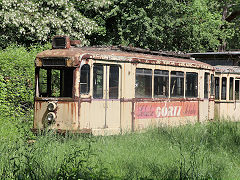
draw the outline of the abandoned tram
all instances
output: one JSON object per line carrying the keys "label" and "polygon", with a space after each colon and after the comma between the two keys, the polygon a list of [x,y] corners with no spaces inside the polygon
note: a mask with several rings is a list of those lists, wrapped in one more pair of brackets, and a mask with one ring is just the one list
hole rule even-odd
{"label": "abandoned tram", "polygon": [[[123,47],[80,47],[78,41],[72,41],[66,36],[56,36],[53,38],[52,49],[44,51],[38,54],[35,61],[36,71],[35,77],[36,83],[34,121],[34,125],[33,130],[53,129],[59,132],[63,132],[67,131],[81,133],[91,133],[95,135],[110,135],[139,130],[154,126],[173,126],[198,122],[203,122],[214,118],[214,113],[224,113],[217,110],[216,103],[219,107],[221,101],[225,96],[221,95],[219,100],[218,98],[224,91],[229,101],[235,101],[231,98],[239,98],[239,93],[234,93],[233,88],[239,92],[239,84],[240,76],[235,75],[234,80],[223,74],[221,70],[215,71],[215,67],[206,63],[192,59],[188,55],[146,50],[137,48]],[[223,84],[225,77],[229,79],[230,85],[220,87],[220,91],[217,85],[220,77]],[[216,97],[218,103],[214,102]]]}

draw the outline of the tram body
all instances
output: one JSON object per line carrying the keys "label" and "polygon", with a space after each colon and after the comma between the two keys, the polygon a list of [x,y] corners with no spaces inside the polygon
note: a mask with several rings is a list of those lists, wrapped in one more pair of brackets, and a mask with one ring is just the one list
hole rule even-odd
{"label": "tram body", "polygon": [[239,94],[240,90],[240,67],[238,66],[215,66],[215,117],[219,119],[228,119],[232,121],[239,121],[240,119],[240,98]]}
{"label": "tram body", "polygon": [[224,52],[216,52],[194,53],[187,54],[199,61],[210,64],[214,67],[215,71],[214,79],[215,83],[214,82],[215,94],[215,119],[226,119],[232,121],[240,121],[240,100],[239,96],[240,86],[240,55],[240,51],[226,51]]}
{"label": "tram body", "polygon": [[67,36],[56,36],[53,40],[53,49],[42,52],[37,55],[35,63],[36,67],[36,87],[34,117],[34,125],[33,130],[37,130],[52,129],[61,132],[67,131],[81,133],[91,133],[95,135],[104,135],[119,134],[131,131],[135,131],[156,126],[175,126],[190,123],[203,122],[214,118],[214,83],[213,79],[214,73],[213,67],[205,63],[187,58],[174,57],[173,55],[167,57],[165,53],[157,52],[151,54],[134,52],[115,47],[108,48],[78,47],[71,46],[71,42]]}

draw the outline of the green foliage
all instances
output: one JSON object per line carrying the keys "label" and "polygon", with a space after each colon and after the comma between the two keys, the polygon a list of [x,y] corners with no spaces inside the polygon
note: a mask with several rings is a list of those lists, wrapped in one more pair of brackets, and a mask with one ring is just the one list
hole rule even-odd
{"label": "green foliage", "polygon": [[215,1],[203,0],[179,1],[175,0],[159,1],[142,1],[130,0],[118,1],[112,0],[112,4],[109,5],[109,8],[102,9],[102,12],[89,10],[88,18],[92,18],[101,26],[105,29],[106,33],[100,37],[93,34],[91,41],[94,44],[99,43],[131,45],[137,47],[149,48],[155,50],[163,49],[161,50],[187,51],[197,51],[216,50],[223,41],[231,39],[234,30],[230,28],[229,23],[222,21],[221,10],[214,8],[219,4]]}
{"label": "green foliage", "polygon": [[[60,35],[64,34],[69,35],[73,38],[81,40],[83,44],[87,44],[88,42],[85,36],[97,31],[98,31],[98,27],[96,23],[90,19],[85,17],[75,8],[74,3],[79,6],[81,6],[82,2],[77,0],[73,1],[67,0],[43,0],[39,1],[33,0],[26,1],[22,0],[4,0],[0,2],[0,46],[5,47],[7,46],[6,43],[13,43],[24,44],[28,45],[36,42],[45,43],[51,39],[53,35],[60,34]],[[104,3],[103,1],[99,6]]]}
{"label": "green foliage", "polygon": [[227,7],[228,12],[233,12],[238,10],[239,1],[234,2],[230,1],[213,0],[196,0],[184,1],[172,0],[160,1],[146,0],[148,1],[124,0],[120,1],[114,0],[86,0],[82,1],[78,0],[67,0],[47,1],[43,0],[39,1],[33,0],[26,2],[22,0],[4,0],[0,2],[1,9],[0,10],[0,39],[1,41],[0,46],[6,47],[8,42],[28,45],[34,43],[44,43],[50,40],[53,35],[60,34],[70,35],[74,39],[81,39],[83,44],[89,44],[89,41],[93,45],[99,44],[112,45],[130,45],[138,47],[149,48],[153,50],[196,51],[202,51],[217,50],[222,43],[227,42],[229,48],[237,48],[239,44],[238,40],[240,36],[238,31],[239,23],[237,18],[230,23],[223,19],[223,10]]}
{"label": "green foliage", "polygon": [[34,76],[35,72],[34,67],[34,62],[36,54],[41,51],[49,47],[49,45],[35,47],[33,46],[29,48],[21,47],[23,46],[12,45],[5,49],[0,51],[0,105],[1,103],[0,109],[2,117],[7,116],[17,116],[21,114],[21,113],[25,114],[29,110],[33,109],[34,85]]}

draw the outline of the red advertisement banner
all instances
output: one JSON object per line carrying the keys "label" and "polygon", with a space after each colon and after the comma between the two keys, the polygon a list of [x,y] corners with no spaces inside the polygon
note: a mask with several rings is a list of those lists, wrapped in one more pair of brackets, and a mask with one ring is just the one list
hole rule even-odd
{"label": "red advertisement banner", "polygon": [[195,116],[199,115],[198,114],[198,102],[192,102],[187,101],[183,102],[144,102],[136,103],[135,108],[135,118],[138,119],[152,119],[156,118],[175,117]]}

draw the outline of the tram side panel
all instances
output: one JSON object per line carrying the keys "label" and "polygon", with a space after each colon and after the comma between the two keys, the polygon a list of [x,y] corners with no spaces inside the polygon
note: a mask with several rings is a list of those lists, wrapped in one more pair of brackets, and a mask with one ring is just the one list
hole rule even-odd
{"label": "tram side panel", "polygon": [[177,101],[154,102],[139,102],[135,104],[135,120],[137,123],[136,129],[144,129],[148,127],[174,126],[197,123],[198,119],[198,101],[179,101],[175,100]]}
{"label": "tram side panel", "polygon": [[[121,131],[121,121],[120,116],[121,108],[121,104],[120,100],[121,94],[122,71],[121,64],[117,63],[113,63],[103,60],[98,60],[92,59],[87,62],[91,66],[90,71],[90,90],[88,94],[82,94],[80,100],[80,108],[81,110],[80,115],[80,119],[81,129],[90,129],[94,135],[104,135],[119,134]],[[115,83],[114,88],[110,82],[110,81]],[[113,81],[112,78],[116,78]],[[115,92],[114,97],[112,96]]]}
{"label": "tram side panel", "polygon": [[122,133],[131,132],[129,131],[134,131],[134,101],[133,101],[135,89],[135,67],[133,64],[127,63],[123,63],[122,66],[122,80],[121,99],[121,125]]}
{"label": "tram side panel", "polygon": [[[158,66],[153,68],[149,66],[139,64],[136,68],[148,68],[154,70],[154,68],[163,70],[172,71],[193,72],[191,73],[199,72],[198,77],[198,90],[199,94],[198,97],[189,99],[184,97],[180,98],[173,97],[169,99],[167,98],[157,98],[153,99],[145,98],[136,98],[136,101],[134,103],[134,113],[133,120],[134,130],[139,130],[144,129],[149,127],[170,126],[175,126],[192,123],[191,124],[198,122],[200,117],[201,122],[205,121],[208,117],[208,113],[213,111],[213,109],[209,110],[208,98],[204,101],[198,100],[203,98],[203,92],[200,90],[203,89],[203,81],[202,77],[204,73],[201,70],[180,68],[178,67],[174,67]],[[206,109],[199,109],[203,107]]]}
{"label": "tram side panel", "polygon": [[218,119],[225,119],[233,121],[239,121],[240,119],[240,111],[239,86],[240,77],[238,74],[228,73],[226,74],[216,73],[216,77],[214,78],[218,80],[218,84],[214,88],[217,89],[218,93],[217,97],[215,101],[215,118]]}
{"label": "tram side panel", "polygon": [[[209,107],[209,103],[208,92],[207,94],[207,98],[206,96],[206,92],[204,92],[206,88],[206,84],[207,84],[209,83],[205,83],[205,71],[199,71],[199,89],[198,87],[199,91],[199,101],[200,99],[199,104],[199,122],[204,122],[208,120]],[[208,79],[207,82],[209,82]],[[207,87],[209,87],[208,85]]]}
{"label": "tram side panel", "polygon": [[[39,70],[36,70],[36,94],[34,108],[35,108],[34,115],[34,124],[33,129],[37,131],[37,130],[50,129],[55,129],[61,131],[71,130],[75,131],[78,130],[78,111],[79,113],[77,98],[75,98],[76,94],[74,94],[68,97],[54,97],[51,93],[50,97],[45,96],[47,95],[41,94],[40,96],[39,88],[40,84],[39,83]],[[72,85],[68,88],[64,87],[66,89],[76,92],[74,86],[75,85]],[[72,84],[76,83],[75,79],[72,77],[70,77],[70,82],[72,82]],[[51,110],[48,106],[52,104],[56,105],[55,106],[55,108]],[[48,82],[48,86],[53,85],[55,85],[54,82]],[[72,70],[73,74],[77,72]],[[66,81],[64,80],[62,79],[62,81]]]}
{"label": "tram side panel", "polygon": [[219,118],[222,119],[234,121],[239,121],[240,119],[240,102],[215,102],[215,117],[219,119]]}

